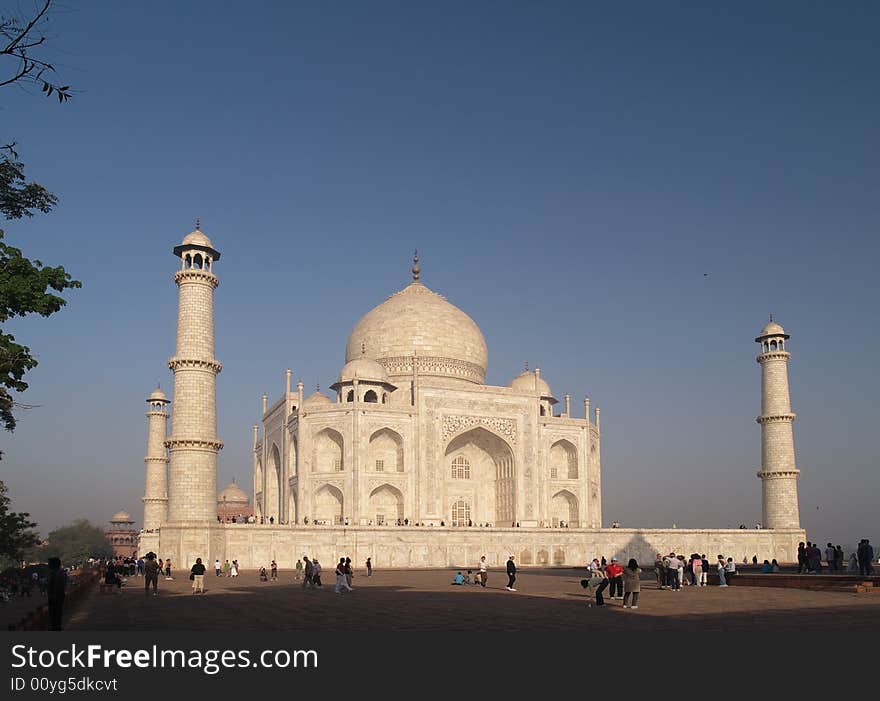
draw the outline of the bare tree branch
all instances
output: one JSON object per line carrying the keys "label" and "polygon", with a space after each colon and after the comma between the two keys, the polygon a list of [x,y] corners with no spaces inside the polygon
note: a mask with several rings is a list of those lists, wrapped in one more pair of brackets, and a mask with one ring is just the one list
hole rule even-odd
{"label": "bare tree branch", "polygon": [[0,17],[0,35],[9,40],[6,46],[0,50],[0,60],[4,57],[17,60],[18,66],[10,77],[0,81],[0,87],[19,82],[37,84],[48,97],[55,93],[61,103],[71,98],[70,86],[59,84],[44,77],[47,72],[56,73],[53,64],[30,55],[29,51],[44,44],[46,37],[42,35],[36,36],[37,25],[48,20],[48,12],[54,0],[44,0],[43,5],[29,21],[21,20],[14,17]]}

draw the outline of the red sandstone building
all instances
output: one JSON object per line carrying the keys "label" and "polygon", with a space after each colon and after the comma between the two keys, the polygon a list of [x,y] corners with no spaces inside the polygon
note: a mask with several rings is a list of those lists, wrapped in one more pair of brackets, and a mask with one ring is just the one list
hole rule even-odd
{"label": "red sandstone building", "polygon": [[134,521],[125,510],[119,510],[110,520],[110,528],[104,533],[112,545],[114,556],[130,557],[134,556],[137,550],[138,542],[138,531],[134,527]]}

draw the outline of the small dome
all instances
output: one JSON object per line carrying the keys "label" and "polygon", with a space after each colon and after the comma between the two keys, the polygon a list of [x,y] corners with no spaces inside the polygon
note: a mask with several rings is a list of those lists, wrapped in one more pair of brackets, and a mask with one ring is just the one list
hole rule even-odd
{"label": "small dome", "polygon": [[388,383],[388,375],[384,367],[374,360],[363,356],[349,361],[340,372],[337,382],[341,383],[357,379],[384,383]]}
{"label": "small dome", "polygon": [[764,326],[759,335],[754,341],[758,342],[767,337],[776,336],[781,336],[787,340],[789,336],[785,331],[783,327],[772,320]]}
{"label": "small dome", "polygon": [[249,496],[239,486],[232,482],[218,494],[218,503],[235,504],[249,504],[250,502]]}
{"label": "small dome", "polygon": [[123,510],[121,510],[114,515],[110,520],[111,522],[115,522],[119,521],[124,522],[133,522],[129,514]]}
{"label": "small dome", "polygon": [[510,382],[509,387],[519,391],[530,392],[539,392],[541,397],[553,397],[549,384],[535,373],[531,371],[524,371]]}
{"label": "small dome", "polygon": [[159,400],[162,401],[167,401],[167,398],[163,391],[159,388],[158,388],[152,392],[149,397],[149,401]]}
{"label": "small dome", "polygon": [[303,407],[318,407],[322,406],[333,405],[334,403],[330,398],[318,391],[303,400]]}
{"label": "small dome", "polygon": [[784,335],[785,333],[784,328],[776,322],[770,322],[765,325],[761,332],[760,336],[779,335]]}
{"label": "small dome", "polygon": [[212,249],[214,248],[212,243],[208,237],[200,230],[196,229],[185,236],[181,245],[186,246],[199,246]]}

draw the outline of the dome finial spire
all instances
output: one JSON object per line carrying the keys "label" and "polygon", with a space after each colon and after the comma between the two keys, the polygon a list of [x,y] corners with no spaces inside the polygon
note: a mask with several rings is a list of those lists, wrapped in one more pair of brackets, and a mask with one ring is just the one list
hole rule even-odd
{"label": "dome finial spire", "polygon": [[420,274],[420,269],[418,264],[419,260],[418,252],[416,248],[413,257],[413,265],[412,269],[413,281],[418,282]]}
{"label": "dome finial spire", "polygon": [[196,221],[195,228],[196,230],[200,230],[200,218],[198,217],[197,216]]}
{"label": "dome finial spire", "polygon": [[771,312],[769,315],[769,321],[772,322],[773,322],[773,315]]}
{"label": "dome finial spire", "polygon": [[361,345],[361,349],[362,355],[366,356],[365,355],[366,351],[366,347],[365,342],[362,342]]}
{"label": "dome finial spire", "polygon": [[524,364],[524,372],[528,372],[529,370],[529,365],[528,361],[525,361]]}

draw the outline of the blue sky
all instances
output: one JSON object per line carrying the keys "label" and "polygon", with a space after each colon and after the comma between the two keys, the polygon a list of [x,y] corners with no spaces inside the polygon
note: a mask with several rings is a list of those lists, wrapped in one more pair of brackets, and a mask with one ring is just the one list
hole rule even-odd
{"label": "blue sky", "polygon": [[286,366],[309,387],[330,385],[342,364],[347,334],[362,315],[407,282],[412,248],[419,248],[423,281],[471,315],[487,336],[490,384],[507,384],[527,360],[580,412],[586,393],[602,410],[604,521],[631,526],[721,527],[760,520],[759,368],[753,339],[771,312],[792,336],[790,369],[802,516],[809,537],[848,544],[880,536],[875,501],[880,485],[876,449],[877,243],[880,99],[876,88],[878,9],[873,3],[741,3],[724,7],[697,3],[394,3],[95,3],[60,10],[53,18],[48,56],[78,93],[65,105],[10,87],[0,94],[0,134],[15,141],[31,176],[60,196],[52,214],[5,224],[8,240],[48,263],[63,264],[84,285],[56,317],[19,320],[10,327],[41,361],[22,400],[40,406],[22,415],[16,433],[3,435],[0,469],[18,508],[29,510],[45,531],[81,515],[100,522],[121,507],[141,518],[146,434],[145,398],[158,381],[168,390],[177,311],[171,250],[198,218],[222,254],[216,299],[217,355],[225,366],[218,383],[221,482],[251,483],[249,447],[263,392],[279,396]]}

